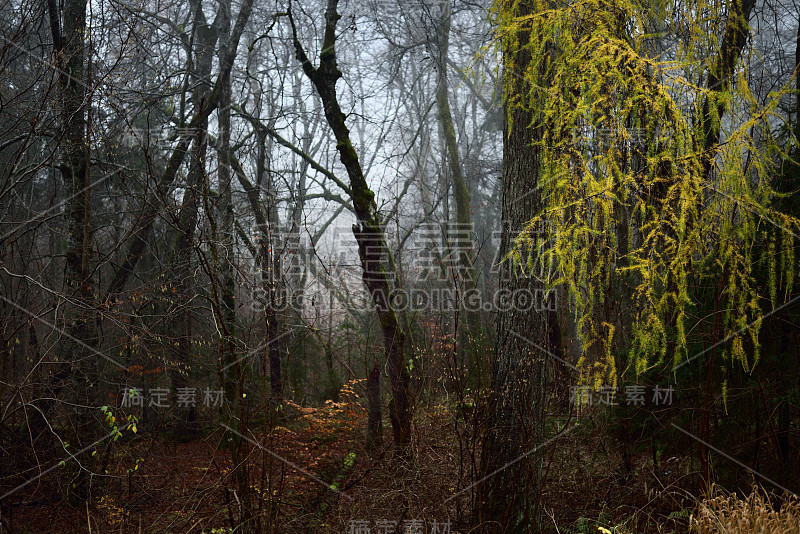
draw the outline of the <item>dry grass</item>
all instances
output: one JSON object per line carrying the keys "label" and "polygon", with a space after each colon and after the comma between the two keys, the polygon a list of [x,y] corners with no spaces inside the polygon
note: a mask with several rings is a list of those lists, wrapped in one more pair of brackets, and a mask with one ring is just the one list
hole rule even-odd
{"label": "dry grass", "polygon": [[715,491],[714,496],[701,502],[698,510],[690,519],[690,531],[700,534],[720,533],[731,534],[800,534],[800,502],[797,497],[787,497],[777,503],[773,503],[767,495],[756,487],[744,500],[735,494],[727,495]]}

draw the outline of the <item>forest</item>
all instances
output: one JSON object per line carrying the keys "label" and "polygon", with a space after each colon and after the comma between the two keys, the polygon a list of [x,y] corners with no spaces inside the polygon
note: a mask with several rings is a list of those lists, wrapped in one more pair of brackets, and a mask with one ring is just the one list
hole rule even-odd
{"label": "forest", "polygon": [[0,534],[77,533],[102,534],[479,534],[800,533],[800,303],[800,43],[800,3],[786,0],[0,0]]}

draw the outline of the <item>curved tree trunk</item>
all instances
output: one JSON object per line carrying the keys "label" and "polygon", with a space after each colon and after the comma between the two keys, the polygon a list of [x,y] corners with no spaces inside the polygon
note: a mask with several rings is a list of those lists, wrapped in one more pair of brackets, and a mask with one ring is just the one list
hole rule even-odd
{"label": "curved tree trunk", "polygon": [[389,411],[396,453],[400,456],[407,456],[410,451],[411,431],[411,415],[409,393],[410,377],[404,356],[406,336],[390,298],[397,274],[389,252],[374,196],[367,182],[336,94],[336,82],[342,75],[338,68],[335,49],[336,26],[340,16],[337,12],[338,0],[328,0],[325,16],[326,21],[318,68],[313,67],[298,38],[291,13],[290,18],[294,32],[294,43],[296,55],[306,75],[310,79],[321,99],[326,119],[337,141],[337,150],[350,179],[349,191],[358,222],[352,228],[358,247],[363,273],[363,279],[377,312],[383,334],[391,397]]}

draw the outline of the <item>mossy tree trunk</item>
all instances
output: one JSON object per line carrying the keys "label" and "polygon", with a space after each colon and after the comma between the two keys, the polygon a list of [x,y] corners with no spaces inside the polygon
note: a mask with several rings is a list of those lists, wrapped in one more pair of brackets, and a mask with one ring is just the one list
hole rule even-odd
{"label": "mossy tree trunk", "polygon": [[358,223],[353,226],[353,233],[357,243],[363,272],[363,280],[374,304],[382,330],[388,370],[389,386],[391,397],[389,408],[396,454],[406,456],[410,452],[411,430],[411,411],[409,395],[410,376],[404,357],[406,336],[398,315],[389,297],[396,283],[397,272],[390,255],[374,195],[365,178],[358,155],[352,143],[350,134],[336,94],[336,82],[343,75],[338,68],[335,48],[337,23],[340,17],[337,11],[338,0],[328,0],[325,15],[325,26],[318,67],[313,66],[298,38],[291,11],[289,15],[294,34],[294,45],[297,58],[320,97],[326,119],[335,137],[341,161],[348,173],[350,184],[346,192],[350,195]]}
{"label": "mossy tree trunk", "polygon": [[[719,50],[711,62],[706,84],[707,92],[698,122],[697,149],[701,156],[701,178],[709,179],[716,162],[721,135],[721,120],[728,107],[726,96],[734,80],[736,67],[750,34],[749,20],[756,0],[734,0],[731,4]],[[706,370],[704,411],[702,417],[700,436],[705,441],[710,441],[710,418],[713,381],[717,351],[723,350],[714,348],[710,352]],[[710,485],[710,450],[703,446],[700,450],[701,472],[706,486]],[[724,284],[716,284],[714,311],[721,309]],[[722,329],[717,326],[719,313],[715,313],[712,346],[716,346],[722,335]]]}
{"label": "mossy tree trunk", "polygon": [[482,383],[486,365],[480,351],[480,313],[476,306],[477,289],[474,266],[474,256],[472,242],[472,222],[470,200],[470,194],[464,176],[459,155],[458,142],[450,105],[447,66],[452,15],[451,11],[450,0],[443,0],[436,41],[438,77],[436,91],[436,101],[440,126],[441,125],[456,207],[456,225],[453,243],[449,243],[451,236],[447,236],[449,245],[456,248],[454,272],[458,274],[455,278],[461,300],[460,310],[462,315],[457,335],[459,350],[467,355],[468,377],[478,383]]}

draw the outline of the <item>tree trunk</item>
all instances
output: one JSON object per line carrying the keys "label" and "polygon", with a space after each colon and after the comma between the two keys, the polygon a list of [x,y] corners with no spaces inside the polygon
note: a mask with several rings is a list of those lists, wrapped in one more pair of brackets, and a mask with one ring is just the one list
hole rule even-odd
{"label": "tree trunk", "polygon": [[239,41],[251,14],[254,0],[244,0],[224,53],[220,53],[220,71],[212,90],[199,109],[194,110],[194,116],[181,135],[153,192],[148,195],[140,220],[135,222],[135,227],[130,236],[131,241],[126,250],[124,258],[116,269],[106,291],[108,299],[122,290],[135,269],[138,262],[144,255],[147,249],[147,241],[151,230],[161,211],[160,199],[172,185],[188,151],[194,134],[205,121],[209,118],[220,102],[224,88],[228,85]]}
{"label": "tree trunk", "polygon": [[[721,120],[727,108],[725,95],[733,81],[736,66],[750,34],[749,19],[755,4],[755,0],[734,0],[731,4],[720,47],[710,66],[706,86],[708,90],[699,119],[699,135],[696,136],[698,148],[702,156],[701,179],[711,180],[711,172],[716,162],[721,134]],[[711,349],[708,363],[705,386],[705,402],[700,435],[704,441],[711,441],[709,421],[712,409],[711,392],[712,387],[716,352],[721,349]],[[710,449],[704,446],[700,448],[701,469],[704,483],[707,488],[710,484]],[[712,347],[716,347],[722,335],[722,330],[719,326],[719,313],[715,317],[712,343]],[[715,299],[720,299],[723,291],[722,284],[716,284]],[[698,208],[702,209],[702,195],[698,199]],[[720,309],[721,304],[716,304],[715,308]],[[725,279],[724,271],[721,279]]]}
{"label": "tree trunk", "polygon": [[[59,86],[61,99],[62,155],[60,169],[64,182],[65,210],[66,219],[65,290],[75,307],[68,307],[65,313],[67,338],[63,344],[63,364],[55,373],[54,392],[58,393],[66,387],[73,388],[71,400],[77,408],[77,419],[71,441],[77,449],[88,446],[97,439],[100,430],[91,410],[98,405],[98,364],[95,352],[99,344],[90,267],[91,249],[91,199],[88,134],[86,49],[84,41],[87,37],[86,14],[87,0],[65,0],[61,15],[55,2],[48,3],[54,45],[55,63],[59,70]],[[67,490],[73,505],[90,498],[91,474],[94,463],[90,458],[81,458],[82,467],[72,462],[73,477]]]}
{"label": "tree trunk", "polygon": [[[228,76],[222,83],[218,112],[219,135],[217,146],[218,166],[217,171],[219,192],[216,198],[218,218],[218,224],[215,229],[212,220],[212,240],[216,240],[215,268],[218,279],[220,313],[223,324],[221,330],[226,372],[224,376],[225,391],[229,398],[235,398],[234,406],[239,406],[241,399],[242,374],[240,365],[232,365],[237,361],[236,342],[236,323],[234,261],[234,216],[231,187],[231,149],[230,145],[231,129],[231,80]],[[220,48],[220,60],[224,57],[226,48],[231,45],[229,36]],[[224,1],[223,12],[229,12],[230,2]],[[223,33],[228,29],[229,19],[222,23]]]}
{"label": "tree trunk", "polygon": [[[198,218],[199,199],[205,174],[207,118],[203,118],[198,125],[195,140],[195,149],[192,154],[187,186],[183,196],[178,222],[177,234],[173,245],[171,267],[168,272],[176,289],[179,305],[186,301],[184,297],[190,294],[193,286],[190,274],[191,270],[192,247]],[[208,25],[203,13],[202,2],[198,1],[192,4],[195,11],[194,28],[196,44],[192,64],[192,82],[197,84],[191,93],[193,109],[201,109],[210,92],[209,78],[211,74],[214,49],[219,33],[216,25],[223,17],[219,12],[214,25]],[[178,391],[189,386],[189,368],[191,345],[190,332],[191,311],[178,305],[172,325],[172,334],[177,335],[177,345],[174,351],[174,365],[169,366],[169,374],[173,390]],[[177,407],[175,437],[180,441],[190,441],[200,436],[194,406]]]}
{"label": "tree trunk", "polygon": [[755,4],[755,0],[732,0],[720,48],[710,66],[706,86],[709,92],[704,101],[699,121],[700,133],[700,149],[704,155],[703,161],[702,178],[707,179],[715,161],[720,139],[721,119],[727,108],[727,99],[723,97],[733,82],[736,66],[750,34],[749,19]]}
{"label": "tree trunk", "polygon": [[326,119],[335,136],[341,161],[346,169],[350,180],[349,192],[358,222],[352,228],[358,246],[364,281],[377,312],[383,335],[388,369],[391,398],[389,408],[396,454],[401,457],[407,456],[410,451],[411,429],[411,412],[409,402],[409,390],[410,376],[405,362],[404,351],[406,336],[390,298],[397,272],[389,256],[389,251],[374,196],[368,185],[337,98],[335,84],[342,75],[338,68],[335,49],[336,26],[340,16],[337,12],[338,0],[328,0],[325,16],[326,21],[318,68],[313,67],[298,38],[291,13],[290,20],[294,33],[294,43],[296,55],[306,75],[312,82],[321,99]]}
{"label": "tree trunk", "polygon": [[382,439],[382,417],[380,387],[380,372],[377,362],[368,375],[367,384],[368,418],[366,441],[366,449],[373,450],[380,447]]}
{"label": "tree trunk", "polygon": [[[472,222],[470,200],[470,194],[465,181],[460,161],[456,132],[452,116],[448,91],[447,63],[451,22],[450,0],[443,0],[441,4],[441,15],[439,24],[437,44],[438,50],[437,66],[438,72],[436,99],[439,121],[441,125],[452,182],[456,209],[456,229],[454,242],[456,251],[455,260],[456,281],[461,299],[460,309],[465,320],[459,322],[458,343],[459,350],[467,353],[468,377],[478,384],[482,383],[486,365],[480,351],[479,337],[480,333],[480,313],[476,306],[475,298],[477,289],[474,266],[474,257],[472,243]],[[452,236],[447,236],[448,244]]]}
{"label": "tree trunk", "polygon": [[[546,395],[545,353],[531,344],[529,340],[549,351],[553,340],[548,326],[550,313],[546,310],[526,311],[511,308],[498,314],[495,354],[491,367],[491,381],[487,413],[488,421],[484,437],[479,478],[489,477],[478,486],[478,501],[476,507],[476,523],[483,532],[500,532],[508,534],[529,533],[538,529],[538,501],[541,489],[541,456],[536,452],[520,458],[543,442]],[[539,150],[531,144],[542,133],[530,125],[537,112],[525,99],[529,91],[522,77],[513,74],[526,71],[531,57],[526,49],[510,48],[509,43],[516,40],[526,44],[528,37],[525,31],[505,41],[504,54],[506,89],[502,191],[502,216],[501,257],[510,251],[517,234],[532,217],[542,209],[542,198],[537,188],[539,172]],[[545,288],[534,278],[515,272],[513,263],[503,262],[500,274],[500,290],[512,292],[529,291],[534,295]],[[523,16],[533,12],[530,2],[524,2],[515,9],[514,16]]]}
{"label": "tree trunk", "polygon": [[286,352],[286,299],[285,282],[282,269],[282,250],[279,219],[276,200],[277,190],[273,181],[273,174],[267,161],[266,134],[262,133],[259,140],[259,189],[263,179],[267,195],[266,223],[262,228],[261,234],[262,270],[262,280],[267,299],[266,318],[266,333],[269,344],[268,352],[271,394],[270,405],[275,409],[282,402],[283,396],[282,357]]}

